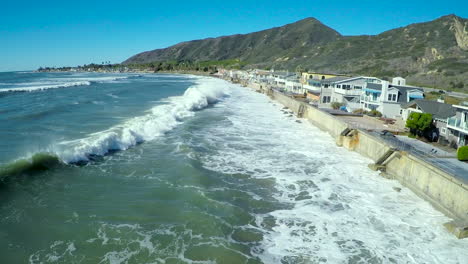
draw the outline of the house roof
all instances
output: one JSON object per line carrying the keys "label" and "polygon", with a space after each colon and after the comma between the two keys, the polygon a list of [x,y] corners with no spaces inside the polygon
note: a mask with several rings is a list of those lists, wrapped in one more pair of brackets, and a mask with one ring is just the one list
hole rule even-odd
{"label": "house roof", "polygon": [[366,87],[367,89],[378,90],[380,91],[382,89],[382,85],[381,84],[373,83],[367,83]]}
{"label": "house roof", "polygon": [[275,71],[271,73],[272,75],[277,76],[286,77],[290,76],[294,76],[297,74],[293,72],[281,71]]}
{"label": "house roof", "polygon": [[[407,103],[407,97],[408,91],[415,90],[422,92],[423,92],[423,89],[418,87],[408,86],[401,86],[389,84],[389,89],[392,88],[394,88],[398,90],[399,91],[398,94],[399,94],[398,99],[398,103],[402,104]],[[371,83],[367,83],[366,89],[373,89],[371,90],[381,91],[382,89],[382,84]]]}
{"label": "house roof", "polygon": [[398,89],[399,90],[398,103],[403,104],[407,103],[407,97],[408,91],[415,90],[422,92],[423,92],[423,89],[421,88],[412,87],[404,86],[389,85],[389,89],[390,87],[394,87]]}
{"label": "house roof", "polygon": [[438,102],[421,99],[417,99],[417,100],[412,101],[402,106],[404,108],[408,108],[415,105],[419,106],[424,113],[428,113],[432,114],[434,118],[441,119],[446,119],[455,115],[456,114],[456,110],[455,109],[452,105]]}
{"label": "house roof", "polygon": [[345,80],[350,79],[352,79],[352,77],[341,76],[337,76],[335,77],[334,77],[326,79],[321,80],[322,83],[331,83]]}

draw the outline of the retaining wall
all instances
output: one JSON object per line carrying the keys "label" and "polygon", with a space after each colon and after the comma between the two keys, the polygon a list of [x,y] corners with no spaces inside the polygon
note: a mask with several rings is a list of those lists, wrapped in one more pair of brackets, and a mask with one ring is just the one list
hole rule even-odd
{"label": "retaining wall", "polygon": [[[424,199],[432,204],[436,208],[452,218],[463,221],[468,221],[468,186],[453,176],[426,162],[416,157],[403,152],[395,152],[385,163],[385,173],[398,181]],[[323,130],[327,132],[336,139],[338,145],[343,146],[373,160],[375,162],[392,147],[377,137],[361,130],[357,130],[347,136],[340,135],[348,126],[346,123],[329,114],[307,104],[303,102],[300,102],[279,92],[273,90],[268,93],[275,100],[297,113],[302,104],[305,109],[303,116],[313,124]]]}

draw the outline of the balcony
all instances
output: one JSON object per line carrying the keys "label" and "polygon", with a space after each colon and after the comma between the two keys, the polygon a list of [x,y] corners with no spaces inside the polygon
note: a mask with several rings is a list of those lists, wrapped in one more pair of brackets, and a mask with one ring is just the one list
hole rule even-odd
{"label": "balcony", "polygon": [[362,90],[360,89],[348,89],[350,90],[338,88],[334,88],[335,93],[338,93],[344,95],[360,95],[362,94]]}
{"label": "balcony", "polygon": [[361,97],[361,101],[368,103],[380,103],[379,97],[368,96],[362,95]]}
{"label": "balcony", "polygon": [[452,118],[448,118],[447,126],[452,129],[453,129],[457,130],[466,134],[468,134],[468,123],[462,123],[460,119],[458,119],[455,117],[450,117]]}

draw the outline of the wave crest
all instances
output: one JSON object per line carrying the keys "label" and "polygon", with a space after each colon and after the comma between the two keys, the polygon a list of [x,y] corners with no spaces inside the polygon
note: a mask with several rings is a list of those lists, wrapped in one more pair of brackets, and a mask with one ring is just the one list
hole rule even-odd
{"label": "wave crest", "polygon": [[215,103],[227,94],[225,83],[216,79],[208,78],[202,78],[197,81],[197,84],[187,89],[182,96],[171,97],[167,100],[167,104],[155,106],[151,110],[149,114],[143,116],[135,117],[123,123],[110,128],[110,129],[92,134],[85,138],[66,142],[62,142],[56,146],[56,153],[64,163],[72,163],[87,162],[95,156],[102,156],[112,151],[121,150],[125,150],[142,142],[152,140],[162,135],[177,126],[183,119],[193,115],[195,111],[200,110],[211,104]]}
{"label": "wave crest", "polygon": [[[130,76],[119,76],[101,77],[79,78],[56,78],[52,80],[61,80],[61,83],[52,83],[43,81],[41,82],[24,83],[14,84],[8,84],[11,85],[26,85],[22,87],[4,88],[0,89],[0,92],[29,92],[46,90],[51,89],[63,88],[79,86],[88,86],[94,83],[100,83],[109,82],[126,79],[133,78],[141,77],[141,75],[134,75]],[[6,85],[8,83],[1,83],[2,85]]]}
{"label": "wave crest", "polygon": [[0,89],[0,92],[29,92],[45,90],[50,89],[64,88],[68,87],[81,86],[86,86],[91,85],[91,81],[81,81],[77,82],[73,82],[58,84],[49,85],[37,86],[22,87],[12,88]]}
{"label": "wave crest", "polygon": [[39,171],[43,171],[51,168],[57,166],[60,162],[58,157],[52,154],[48,153],[35,153],[31,158],[27,159],[21,159],[6,165],[0,166],[0,181],[4,177],[26,173],[30,173]]}

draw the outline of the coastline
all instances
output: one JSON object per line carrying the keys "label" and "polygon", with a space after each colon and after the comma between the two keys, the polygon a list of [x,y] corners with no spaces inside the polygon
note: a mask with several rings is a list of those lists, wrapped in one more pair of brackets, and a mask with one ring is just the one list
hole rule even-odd
{"label": "coastline", "polygon": [[[369,169],[380,171],[380,176],[398,181],[418,196],[431,204],[434,208],[454,220],[444,224],[447,230],[459,239],[468,238],[468,183],[459,179],[423,160],[409,153],[397,149],[381,139],[359,128],[353,128],[348,124],[330,114],[303,102],[297,100],[271,88],[262,87],[250,82],[243,85],[256,92],[262,93],[293,111],[297,116],[307,120],[316,127],[326,132],[335,140],[337,145],[358,153],[362,156],[372,159],[374,163],[369,165]],[[238,82],[222,78],[227,81],[238,84]]]}
{"label": "coastline", "polygon": [[381,176],[397,180],[435,208],[453,220],[445,224],[448,230],[460,238],[468,238],[468,183],[459,179],[423,160],[409,153],[396,149],[392,145],[360,128],[354,128],[345,122],[328,113],[280,92],[269,87],[263,87],[247,80],[227,78],[207,72],[193,71],[160,71],[156,72],[142,71],[123,72],[121,73],[150,74],[177,74],[219,78],[232,83],[247,87],[255,91],[266,95],[292,110],[297,116],[308,120],[311,124],[328,133],[335,140],[337,145],[356,152],[365,157],[372,159],[374,163],[369,165],[370,169],[381,172]]}

